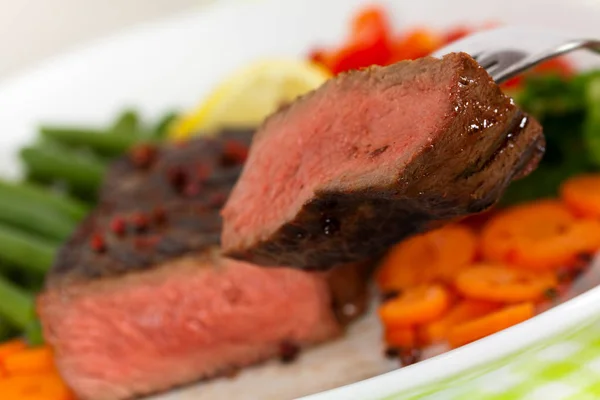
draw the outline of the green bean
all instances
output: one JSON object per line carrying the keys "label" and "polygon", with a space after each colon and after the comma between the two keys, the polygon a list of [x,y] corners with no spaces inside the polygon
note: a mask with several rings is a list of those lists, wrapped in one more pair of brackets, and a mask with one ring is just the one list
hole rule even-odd
{"label": "green bean", "polygon": [[0,316],[0,340],[7,340],[13,338],[19,334],[19,332],[11,322],[4,317]]}
{"label": "green bean", "polygon": [[46,209],[47,211],[57,213],[57,215],[65,216],[73,220],[78,221],[82,219],[89,211],[89,207],[83,203],[73,198],[55,192],[45,187],[36,184],[9,182],[0,180],[0,198],[4,198],[13,201],[26,203],[31,207],[37,207]]}
{"label": "green bean", "polygon": [[33,233],[38,234],[50,240],[60,242],[66,239],[75,229],[77,221],[69,216],[55,210],[48,206],[24,197],[5,195],[2,190],[2,186],[0,183],[0,222]]}
{"label": "green bean", "polygon": [[24,162],[30,176],[36,177],[41,180],[65,181],[69,187],[77,191],[95,195],[102,181],[107,168],[105,164],[90,158],[86,158],[74,152],[59,146],[40,145],[23,148],[20,153],[21,158]]}
{"label": "green bean", "polygon": [[169,127],[174,120],[179,116],[174,112],[170,112],[165,115],[159,120],[154,129],[152,133],[152,137],[157,139],[161,139],[165,138]]}
{"label": "green bean", "polygon": [[140,124],[139,117],[136,111],[132,110],[125,110],[119,115],[113,124],[111,130],[113,132],[132,135],[137,133]]}
{"label": "green bean", "polygon": [[4,225],[0,225],[0,259],[10,265],[11,264],[29,270],[45,273],[51,265],[54,259],[56,253],[57,247],[51,243],[38,237]]}
{"label": "green bean", "polygon": [[586,91],[586,99],[587,111],[583,131],[583,136],[590,161],[596,166],[600,166],[600,76],[590,82]]}
{"label": "green bean", "polygon": [[76,226],[76,221],[54,212],[43,207],[28,203],[25,199],[17,200],[3,197],[0,192],[0,222],[23,230],[29,232],[40,235],[52,241],[61,242],[65,240],[74,230]]}
{"label": "green bean", "polygon": [[39,320],[37,318],[30,321],[25,329],[24,333],[28,344],[31,346],[39,346],[44,344],[43,331]]}
{"label": "green bean", "polygon": [[10,274],[5,274],[5,277],[9,279],[14,283],[20,286],[25,290],[32,295],[38,293],[43,289],[45,278],[45,274],[35,271],[27,270],[23,268],[15,266],[13,270]]}
{"label": "green bean", "polygon": [[3,198],[0,196],[0,223],[15,227],[30,233],[39,235],[53,242],[62,242],[73,232],[76,226],[76,222],[61,215],[45,209],[37,207],[33,207],[25,202],[21,202]]}
{"label": "green bean", "polygon": [[122,154],[132,147],[136,142],[140,141],[140,135],[123,134],[122,132],[97,130],[84,128],[54,127],[48,126],[40,127],[40,132],[43,138],[49,139],[68,146],[85,147],[89,147],[100,154],[110,156],[118,156]]}
{"label": "green bean", "polygon": [[16,327],[24,331],[34,318],[34,297],[23,290],[19,287],[13,284],[0,275],[0,315]]}
{"label": "green bean", "polygon": [[0,275],[9,280],[13,283],[21,287],[29,293],[32,294],[38,293],[43,287],[45,278],[45,274],[37,270],[29,270],[17,265],[7,263],[6,260],[1,260],[0,269]]}

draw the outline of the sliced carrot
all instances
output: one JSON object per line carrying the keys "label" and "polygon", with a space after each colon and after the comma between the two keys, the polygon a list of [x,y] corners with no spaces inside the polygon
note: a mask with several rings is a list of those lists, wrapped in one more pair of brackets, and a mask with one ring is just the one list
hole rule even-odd
{"label": "sliced carrot", "polygon": [[441,341],[446,339],[448,331],[454,326],[462,323],[482,316],[497,310],[501,307],[498,303],[476,300],[471,300],[467,299],[462,301],[449,310],[441,319],[432,322],[421,329],[422,336],[426,343],[432,343]]}
{"label": "sliced carrot", "polygon": [[569,179],[562,184],[560,190],[561,198],[572,211],[578,215],[585,217],[600,219],[600,174],[584,174]]}
{"label": "sliced carrot", "polygon": [[0,380],[0,398],[3,400],[71,400],[75,398],[72,393],[57,373],[49,373],[47,374],[42,374],[26,376],[15,376]]}
{"label": "sliced carrot", "polygon": [[[580,220],[575,223],[565,232],[544,245],[538,246],[534,246],[528,251],[525,249],[514,254],[512,258],[512,262],[517,265],[527,266],[538,269],[549,268],[559,268],[563,266],[572,266],[580,264],[580,258],[596,253],[600,248],[600,221],[590,220]],[[557,248],[554,252],[548,250]]]}
{"label": "sliced carrot", "polygon": [[396,348],[414,348],[416,345],[416,332],[414,328],[410,327],[392,327],[385,330],[385,341],[387,345]]}
{"label": "sliced carrot", "polygon": [[530,242],[534,239],[544,240],[555,235],[557,231],[562,231],[575,222],[575,218],[564,205],[557,201],[551,200],[544,200],[525,204],[507,209],[495,215],[482,230],[482,250],[485,258],[495,261],[506,261],[515,246],[515,242],[524,241]]}
{"label": "sliced carrot", "polygon": [[412,237],[395,246],[385,258],[377,274],[377,281],[382,291],[401,290],[419,285],[440,281],[445,282],[452,282],[456,274],[466,265],[470,264],[475,258],[477,247],[477,238],[470,228],[456,224],[452,224],[425,234]]}
{"label": "sliced carrot", "polygon": [[403,326],[411,326],[432,321],[438,318],[448,309],[450,302],[450,297],[447,290],[441,285],[428,285],[405,290],[402,294],[397,297],[382,304],[379,309],[379,315],[384,324],[387,328]]}
{"label": "sliced carrot", "polygon": [[516,302],[540,300],[549,289],[555,289],[558,284],[558,280],[552,272],[546,271],[536,271],[517,269],[494,265],[478,264],[460,273],[456,278],[455,285],[458,291],[467,298],[501,302]]}
{"label": "sliced carrot", "polygon": [[29,349],[7,356],[3,360],[3,365],[5,370],[10,376],[17,375],[34,374],[38,373],[51,372],[55,370],[53,353],[49,346],[43,346]]}
{"label": "sliced carrot", "polygon": [[535,315],[535,308],[534,304],[529,302],[509,306],[479,318],[458,325],[450,329],[448,336],[448,340],[451,347],[455,348],[482,338],[529,319]]}
{"label": "sliced carrot", "polygon": [[8,341],[0,344],[0,364],[4,358],[11,355],[15,353],[21,352],[27,348],[27,344],[24,340],[20,339],[13,339],[15,340]]}
{"label": "sliced carrot", "polygon": [[578,257],[583,254],[591,254],[600,249],[600,221],[578,220],[563,203],[552,200],[542,200],[510,208],[494,216],[482,231],[482,250],[485,260],[511,264],[534,269],[546,269],[559,268],[577,262]]}

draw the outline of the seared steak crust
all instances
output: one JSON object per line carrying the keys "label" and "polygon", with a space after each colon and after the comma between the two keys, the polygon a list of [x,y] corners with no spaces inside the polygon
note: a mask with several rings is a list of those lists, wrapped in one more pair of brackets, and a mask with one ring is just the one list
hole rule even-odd
{"label": "seared steak crust", "polygon": [[48,278],[48,286],[105,278],[148,269],[179,256],[206,251],[219,245],[221,224],[219,212],[241,170],[252,135],[252,131],[226,131],[217,137],[195,139],[175,145],[159,147],[143,145],[115,162],[108,175],[102,188],[97,209],[87,218],[60,251]]}
{"label": "seared steak crust", "polygon": [[452,54],[441,59],[427,58],[354,72],[337,77],[268,119],[256,134],[243,172],[222,212],[224,216],[223,249],[228,256],[266,266],[288,265],[305,269],[328,269],[335,265],[376,256],[406,236],[427,230],[451,220],[485,210],[496,202],[512,180],[524,175],[535,168],[544,151],[545,144],[540,124],[519,110],[492,80],[485,70],[466,54]]}
{"label": "seared steak crust", "polygon": [[221,222],[219,210],[241,170],[253,132],[226,132],[214,138],[202,138],[162,147],[140,146],[113,164],[102,190],[98,206],[63,247],[48,278],[46,288],[38,298],[37,305],[46,340],[54,349],[57,369],[81,400],[119,400],[133,398],[221,375],[276,357],[289,361],[300,349],[340,336],[345,324],[362,314],[367,304],[367,285],[371,262],[355,263],[328,273],[312,273],[290,269],[266,269],[222,257],[219,245]]}

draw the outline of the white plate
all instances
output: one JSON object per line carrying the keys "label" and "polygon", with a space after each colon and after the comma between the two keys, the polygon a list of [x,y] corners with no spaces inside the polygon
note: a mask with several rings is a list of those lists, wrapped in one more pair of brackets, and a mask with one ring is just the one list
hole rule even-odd
{"label": "white plate", "polygon": [[[201,12],[143,25],[129,31],[92,44],[72,53],[55,59],[0,86],[0,172],[13,176],[18,173],[17,148],[34,138],[36,125],[42,122],[106,123],[121,107],[135,106],[150,118],[170,109],[193,106],[227,73],[245,63],[264,56],[302,56],[316,45],[339,43],[347,28],[348,19],[364,1],[356,0],[280,0],[217,3]],[[234,380],[215,380],[165,395],[162,399],[286,399],[333,389],[313,396],[311,400],[340,399],[376,399],[419,385],[433,382],[457,372],[488,363],[512,352],[518,351],[566,329],[572,329],[591,317],[600,315],[600,288],[586,294],[519,325],[462,348],[405,368],[387,373],[395,366],[382,358],[379,325],[372,314],[353,326],[346,338],[306,352],[296,364],[284,367],[274,363],[246,370]],[[422,24],[429,26],[451,26],[461,22],[473,23],[497,20],[511,23],[555,27],[581,35],[600,37],[600,10],[596,2],[548,0],[454,0],[389,1],[380,1],[392,11],[396,26]]]}

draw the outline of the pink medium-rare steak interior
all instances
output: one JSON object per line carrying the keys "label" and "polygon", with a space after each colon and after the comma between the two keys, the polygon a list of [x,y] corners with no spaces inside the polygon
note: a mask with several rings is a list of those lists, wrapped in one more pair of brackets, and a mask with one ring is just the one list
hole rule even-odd
{"label": "pink medium-rare steak interior", "polygon": [[[349,184],[369,187],[373,180],[394,178],[386,172],[409,162],[412,155],[433,141],[432,134],[451,111],[449,99],[455,79],[452,69],[443,69],[441,63],[428,67],[426,75],[414,70],[412,76],[397,74],[392,70],[385,75],[367,73],[364,80],[354,79],[354,75],[346,75],[326,83],[322,91],[315,92],[310,102],[299,102],[292,113],[281,113],[268,120],[252,145],[251,154],[238,185],[234,189],[231,202],[225,207],[223,214],[227,221],[222,239],[226,247],[243,247],[252,241],[266,239],[270,233],[277,228],[282,220],[290,220],[315,191],[324,184],[341,188]],[[245,204],[241,207],[232,208],[238,204]]]}
{"label": "pink medium-rare steak interior", "polygon": [[48,291],[38,301],[38,308],[42,318],[45,336],[56,351],[58,366],[64,378],[82,399],[107,400],[124,399],[166,389],[192,381],[230,372],[238,368],[264,360],[279,354],[282,345],[301,346],[320,342],[340,334],[341,328],[334,315],[328,285],[323,275],[288,269],[265,269],[232,260],[185,257],[166,265],[138,274],[121,278],[73,285]]}
{"label": "pink medium-rare steak interior", "polygon": [[325,274],[303,272],[286,269],[269,271],[220,256],[219,240],[221,227],[219,210],[239,174],[253,131],[227,130],[212,138],[195,138],[187,142],[157,146],[143,145],[113,163],[104,182],[98,205],[60,250],[53,267],[47,275],[45,288],[38,301],[38,311],[48,343],[56,350],[55,357],[59,371],[81,400],[120,400],[157,392],[217,375],[229,374],[239,368],[278,356],[289,357],[296,349],[336,337],[350,321],[361,315],[367,304],[367,280],[371,267],[369,263],[353,264]]}
{"label": "pink medium-rare steak interior", "polygon": [[406,236],[433,228],[450,220],[482,211],[495,203],[512,180],[535,168],[544,150],[544,139],[540,125],[518,109],[493,81],[487,72],[465,53],[453,53],[438,59],[429,57],[342,74],[268,118],[254,136],[247,162],[221,213],[224,219],[221,241],[224,252],[228,256],[265,266],[287,265],[307,269],[326,269],[339,264],[376,256]]}

